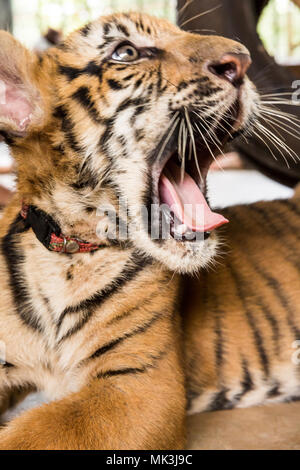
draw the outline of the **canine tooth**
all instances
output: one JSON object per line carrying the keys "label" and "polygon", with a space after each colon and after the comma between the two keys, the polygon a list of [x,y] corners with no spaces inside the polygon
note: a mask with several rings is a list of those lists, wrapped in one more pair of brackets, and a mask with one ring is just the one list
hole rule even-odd
{"label": "canine tooth", "polygon": [[182,235],[186,233],[188,229],[188,228],[185,224],[181,224],[183,225],[178,225],[180,226],[176,227],[176,232]]}

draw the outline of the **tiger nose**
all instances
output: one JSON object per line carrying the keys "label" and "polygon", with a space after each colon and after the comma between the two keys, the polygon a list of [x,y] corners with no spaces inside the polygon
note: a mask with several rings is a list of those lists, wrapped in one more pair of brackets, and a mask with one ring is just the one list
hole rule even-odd
{"label": "tiger nose", "polygon": [[209,70],[214,74],[221,78],[225,79],[237,87],[242,86],[246,73],[252,62],[250,55],[245,53],[226,53],[218,62],[214,62],[209,65]]}

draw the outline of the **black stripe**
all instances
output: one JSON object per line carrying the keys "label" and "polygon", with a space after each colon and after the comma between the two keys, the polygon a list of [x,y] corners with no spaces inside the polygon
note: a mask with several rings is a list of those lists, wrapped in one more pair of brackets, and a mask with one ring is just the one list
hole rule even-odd
{"label": "black stripe", "polygon": [[275,398],[281,395],[280,387],[280,383],[278,382],[277,381],[267,393],[267,398]]}
{"label": "black stripe", "polygon": [[76,168],[76,173],[78,177],[77,181],[71,184],[71,187],[76,190],[80,190],[86,188],[86,187],[90,187],[94,190],[99,182],[99,181],[89,167],[90,163],[89,158],[87,158],[84,163],[81,167]]}
{"label": "black stripe", "polygon": [[105,23],[103,26],[104,37],[105,36],[107,36],[109,34],[111,26],[110,23]]}
{"label": "black stripe", "polygon": [[3,137],[8,146],[13,146],[15,142],[15,139],[11,137],[13,136],[8,135],[8,133],[3,130],[1,130],[1,137]]}
{"label": "black stripe", "polygon": [[[254,212],[259,215],[262,219],[263,225],[264,230],[267,230],[274,239],[280,242],[284,236],[287,230],[288,230],[296,236],[298,232],[298,228],[296,229],[292,228],[286,219],[282,224],[282,214],[278,215],[274,215],[271,211],[271,207],[265,208],[257,204],[247,206],[247,209]],[[291,245],[285,237],[282,248],[289,252],[284,255],[287,261],[300,271],[300,262],[298,256],[295,257],[296,248],[294,244]],[[273,202],[272,209],[274,211],[275,204]]]}
{"label": "black stripe", "polygon": [[61,127],[62,131],[65,135],[66,141],[72,150],[76,153],[82,154],[84,150],[83,149],[78,143],[74,133],[73,131],[74,127],[74,125],[71,119],[68,114],[67,109],[63,106],[59,106],[55,109],[54,113],[54,117],[61,120]]}
{"label": "black stripe", "polygon": [[144,25],[142,21],[142,17],[137,23],[136,21],[137,28],[141,30],[143,33],[145,30],[145,29]]}
{"label": "black stripe", "polygon": [[6,262],[9,274],[9,283],[12,293],[16,311],[23,323],[32,329],[43,333],[43,329],[37,314],[31,304],[31,299],[27,285],[21,267],[25,260],[24,255],[18,243],[18,235],[28,230],[21,215],[18,215],[14,222],[12,223],[6,236],[2,239],[1,246],[1,251]]}
{"label": "black stripe", "polygon": [[161,63],[160,63],[158,68],[156,72],[157,74],[157,79],[156,86],[157,96],[160,96],[162,91],[162,70],[161,72],[162,67]]}
{"label": "black stripe", "polygon": [[119,30],[120,31],[127,37],[131,36],[130,35],[129,31],[127,27],[121,23],[116,23],[116,26]]}
{"label": "black stripe", "polygon": [[132,117],[131,118],[131,123],[134,124],[137,117],[141,114],[145,112],[149,109],[148,104],[149,103],[145,103],[145,105],[143,105],[137,106]]}
{"label": "black stripe", "polygon": [[250,373],[248,366],[248,363],[244,357],[242,361],[243,378],[241,383],[242,391],[234,396],[232,401],[227,399],[226,394],[228,390],[224,388],[219,392],[215,394],[213,400],[210,404],[208,408],[209,411],[214,411],[224,409],[233,409],[237,403],[241,401],[242,397],[249,392],[254,389],[254,384],[252,379]]}
{"label": "black stripe", "polygon": [[[251,293],[252,298],[256,300],[257,305],[260,307],[265,318],[269,323],[272,330],[272,339],[274,344],[276,356],[280,356],[280,339],[281,335],[280,330],[280,326],[277,320],[276,316],[274,316],[268,305],[265,303],[264,298],[260,296],[257,292],[251,291],[251,286],[249,282],[245,286],[245,293],[248,289],[248,295]],[[252,268],[257,274],[259,276],[265,280],[269,287],[274,288],[270,284],[266,278],[266,274],[261,267],[255,261],[253,253],[250,258],[249,254],[250,250],[243,250],[244,254]],[[230,212],[234,212],[234,216],[237,221],[239,220],[239,214],[233,210]],[[256,213],[256,209],[260,209],[256,206],[251,205],[246,208],[255,209],[254,213]],[[252,226],[257,225],[257,221],[255,218]],[[242,219],[238,222],[242,225]],[[243,245],[247,241],[243,239]],[[295,331],[293,327],[293,334]],[[276,291],[274,295],[277,295]],[[260,211],[257,212],[260,213]]]}
{"label": "black stripe", "polygon": [[214,411],[227,409],[231,409],[235,406],[234,405],[231,401],[227,399],[226,394],[228,390],[224,389],[219,392],[217,392],[213,398],[213,399],[208,408],[208,411]]}
{"label": "black stripe", "polygon": [[[286,296],[284,291],[280,282],[270,274],[262,268],[262,266],[256,263],[253,254],[250,259],[247,254],[247,250],[244,250],[245,256],[247,256],[253,268],[265,281],[272,290],[274,294],[279,301],[283,309],[286,313],[286,319],[287,323],[296,340],[300,337],[300,330],[295,323],[294,318],[294,310],[292,305],[290,305],[289,300]],[[263,211],[263,209],[257,205],[249,206],[249,207],[263,214],[267,217],[266,211]],[[274,220],[270,218],[270,224],[267,225],[270,231],[269,225],[273,225],[276,220],[276,216]],[[293,252],[294,260],[296,261],[298,254],[294,248]],[[276,331],[277,329],[279,335],[279,327],[277,322],[274,316],[272,321],[276,322],[277,326]],[[234,214],[237,220],[239,216],[235,210]],[[277,334],[275,330],[274,332],[275,336]],[[243,241],[246,243],[246,240]]]}
{"label": "black stripe", "polygon": [[282,402],[285,403],[289,403],[296,402],[300,401],[300,395],[296,396],[292,396],[287,398]]}
{"label": "black stripe", "polygon": [[299,218],[300,216],[300,201],[296,199],[288,199],[290,200],[280,201],[280,202],[285,204],[293,213],[293,214],[298,216]]}
{"label": "black stripe", "polygon": [[127,87],[129,85],[124,86],[119,82],[113,79],[109,79],[108,78],[107,83],[111,89],[116,90],[120,90]]}
{"label": "black stripe", "polygon": [[234,406],[238,403],[240,402],[244,395],[245,395],[249,392],[254,389],[254,384],[249,370],[248,363],[244,357],[242,360],[242,367],[243,377],[241,383],[242,391],[234,396],[233,399],[233,404]]}
{"label": "black stripe", "polygon": [[11,368],[16,367],[12,364],[7,362],[2,362],[0,359],[0,369],[1,367],[5,369],[6,368]]}
{"label": "black stripe", "polygon": [[77,91],[72,94],[72,98],[76,99],[87,111],[92,120],[96,123],[101,123],[102,121],[95,104],[93,100],[91,98],[89,89],[85,86],[81,86]]}
{"label": "black stripe", "polygon": [[149,321],[127,333],[122,336],[115,339],[104,345],[98,349],[88,358],[84,362],[92,360],[97,358],[111,350],[126,340],[136,335],[145,333],[159,318],[161,318],[164,312],[156,312]]}
{"label": "black stripe", "polygon": [[[67,307],[61,314],[57,323],[57,334],[58,334],[64,319],[67,315],[79,313],[82,311],[86,311],[86,315],[80,322],[78,326],[81,329],[93,314],[95,309],[99,308],[107,300],[128,283],[137,277],[140,272],[153,262],[149,259],[141,256],[136,253],[134,253],[126,264],[119,276],[113,280],[103,289],[95,294],[90,298],[86,299],[78,304],[74,306]],[[66,334],[63,339],[68,337],[78,331],[79,331],[77,327],[75,327],[75,331],[72,328],[72,332]]]}
{"label": "black stripe", "polygon": [[282,307],[287,314],[286,319],[288,324],[296,339],[299,339],[300,335],[300,330],[294,321],[294,310],[292,306],[290,306],[289,301],[286,297],[285,293],[282,288],[282,285],[274,277],[270,275],[264,270],[261,267],[255,266],[255,268],[260,275],[265,279],[267,283],[272,289],[275,295],[279,301]]}
{"label": "black stripe", "polygon": [[132,98],[126,98],[118,107],[116,111],[116,114],[132,106],[133,107],[137,107],[145,105],[146,103],[145,99],[139,98],[130,99]]}
{"label": "black stripe", "polygon": [[113,67],[114,70],[119,71],[123,71],[128,69],[127,65],[120,65],[112,63],[111,62],[110,67]]}
{"label": "black stripe", "polygon": [[143,82],[143,80],[144,79],[140,78],[135,82],[134,87],[135,90],[138,89]]}
{"label": "black stripe", "polygon": [[[282,200],[277,202],[276,206],[274,203],[273,209],[275,212],[274,218],[276,222],[281,222],[282,230],[281,239],[287,231],[298,239],[299,224],[297,219],[297,215],[296,211],[291,208],[288,201]],[[292,216],[296,218],[295,225],[289,216],[290,212],[292,212]],[[295,205],[295,209],[297,208]],[[295,252],[295,246],[294,249]]]}
{"label": "black stripe", "polygon": [[76,79],[82,75],[96,76],[99,80],[101,83],[102,79],[102,67],[101,65],[97,65],[94,61],[90,61],[83,69],[68,66],[60,65],[58,65],[58,69],[59,73],[63,75],[70,81],[72,81]]}
{"label": "black stripe", "polygon": [[83,70],[83,73],[88,75],[90,76],[98,77],[100,84],[102,80],[103,72],[102,65],[98,65],[96,62],[92,61],[91,60]]}
{"label": "black stripe", "polygon": [[220,374],[223,363],[223,356],[224,352],[223,343],[223,338],[222,329],[221,318],[219,314],[217,313],[215,317],[215,331],[217,339],[216,340],[215,348],[216,360],[216,364],[218,379],[220,379]]}
{"label": "black stripe", "polygon": [[113,135],[113,130],[114,118],[110,118],[112,119],[106,119],[103,123],[106,127],[106,128],[99,140],[99,146],[102,152],[104,151],[106,152],[106,156],[112,161],[112,157],[111,156],[107,150],[107,145],[110,139]]}
{"label": "black stripe", "polygon": [[87,37],[91,29],[91,25],[92,27],[91,23],[86,24],[84,27],[81,28],[80,33],[84,36],[86,37],[86,35]]}
{"label": "black stripe", "polygon": [[243,389],[241,395],[241,396],[245,395],[245,394],[254,389],[254,384],[249,370],[248,363],[244,357],[242,360],[243,379],[241,384]]}
{"label": "black stripe", "polygon": [[[71,328],[68,331],[65,335],[60,338],[59,343],[60,344],[81,330],[91,317],[93,313],[92,311],[85,311],[87,312],[83,312],[81,317],[77,323]],[[59,331],[60,327],[57,326],[57,336],[59,335]]]}
{"label": "black stripe", "polygon": [[152,303],[151,302],[153,296],[152,292],[148,297],[144,298],[136,305],[130,309],[125,311],[114,317],[106,324],[106,326],[110,326],[124,319],[125,318],[127,318],[142,307],[144,308]]}
{"label": "black stripe", "polygon": [[236,272],[232,265],[228,265],[228,267],[234,280],[238,296],[243,306],[246,316],[249,325],[252,331],[256,348],[264,371],[266,376],[270,375],[269,374],[269,360],[264,346],[264,342],[261,334],[255,323],[255,319],[252,313],[248,307],[246,300],[245,301],[247,291],[245,287],[241,281],[241,278]]}
{"label": "black stripe", "polygon": [[[283,237],[286,232],[294,233],[296,228],[291,225],[288,219],[283,223],[281,219],[284,214],[280,210],[280,205],[280,201],[273,201],[272,205],[265,206],[260,203],[249,205],[249,209],[255,212],[260,215],[263,220],[263,228],[268,230],[274,237],[274,238],[279,240]],[[289,210],[285,203],[284,208],[285,210]],[[281,201],[284,203],[287,201]],[[279,223],[279,228],[277,227]]]}
{"label": "black stripe", "polygon": [[133,73],[123,78],[123,81],[128,81],[132,79],[136,76],[136,73]]}
{"label": "black stripe", "polygon": [[[210,298],[210,305],[208,305],[208,301],[209,283],[210,282],[208,273],[203,273],[202,288],[203,294],[202,299],[202,303],[205,311],[210,310],[214,320],[214,330],[216,337],[214,344],[215,355],[216,365],[216,372],[219,383],[222,383],[221,376],[224,359],[224,354],[225,350],[224,345],[224,338],[222,324],[222,319],[224,316],[224,312],[220,308],[219,302],[217,297],[213,298]],[[211,306],[211,301],[214,303]]]}
{"label": "black stripe", "polygon": [[79,77],[82,73],[83,72],[79,69],[73,67],[67,66],[59,65],[58,72],[59,70],[59,73],[65,76],[71,81]]}
{"label": "black stripe", "polygon": [[143,373],[147,371],[147,367],[145,365],[144,367],[138,368],[127,368],[115,370],[109,370],[105,372],[98,374],[97,377],[98,379],[103,378],[107,378],[116,376],[121,375],[138,374]]}
{"label": "black stripe", "polygon": [[103,378],[107,378],[116,376],[120,375],[139,374],[147,372],[148,370],[156,368],[157,364],[157,362],[163,359],[166,355],[168,351],[168,347],[155,355],[150,355],[151,360],[154,362],[145,364],[139,367],[132,367],[112,370],[108,370],[104,372],[97,374],[97,379]]}

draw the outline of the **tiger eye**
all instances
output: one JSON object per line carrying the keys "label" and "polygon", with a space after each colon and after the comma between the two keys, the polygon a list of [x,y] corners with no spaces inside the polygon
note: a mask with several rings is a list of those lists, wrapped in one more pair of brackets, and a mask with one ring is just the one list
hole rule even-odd
{"label": "tiger eye", "polygon": [[117,48],[114,52],[111,59],[123,62],[131,62],[137,60],[139,57],[139,53],[137,49],[133,46],[128,44],[126,44]]}

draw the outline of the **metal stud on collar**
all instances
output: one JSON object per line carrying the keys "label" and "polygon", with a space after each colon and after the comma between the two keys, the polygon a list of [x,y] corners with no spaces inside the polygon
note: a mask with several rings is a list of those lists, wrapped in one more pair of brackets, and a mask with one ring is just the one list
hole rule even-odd
{"label": "metal stud on collar", "polygon": [[64,253],[73,254],[78,253],[80,249],[80,247],[79,243],[74,240],[69,241],[68,242],[64,236],[64,240],[63,251]]}

